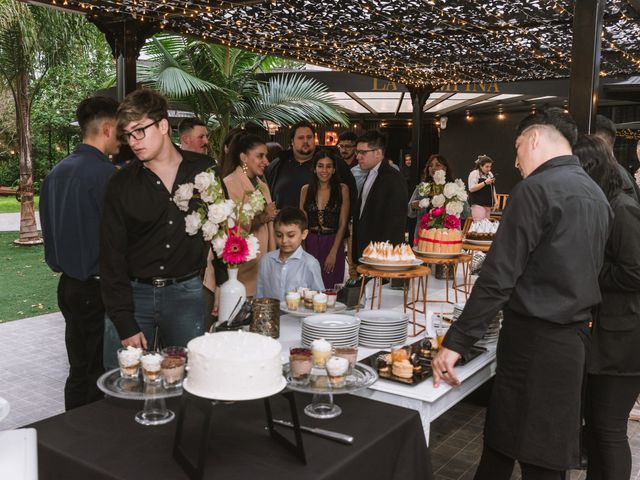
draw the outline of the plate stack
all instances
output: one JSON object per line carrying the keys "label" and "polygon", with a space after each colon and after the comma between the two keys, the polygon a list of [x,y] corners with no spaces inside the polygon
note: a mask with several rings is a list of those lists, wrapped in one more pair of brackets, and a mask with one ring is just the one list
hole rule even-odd
{"label": "plate stack", "polygon": [[357,315],[361,322],[360,327],[359,341],[361,346],[376,348],[388,348],[393,345],[404,344],[407,338],[407,329],[409,316],[401,312],[389,310],[371,310],[367,311],[361,311]]}
{"label": "plate stack", "polygon": [[[475,343],[476,346],[485,347],[496,342],[498,338],[502,320],[503,320],[503,313],[501,309],[490,323],[483,337]],[[456,321],[464,309],[465,303],[459,303],[454,305],[454,310],[452,316],[454,321]]]}
{"label": "plate stack", "polygon": [[334,346],[343,346],[356,347],[358,344],[358,332],[360,324],[360,320],[355,317],[347,315],[331,314],[319,314],[304,318],[302,322],[301,335],[302,345],[309,348],[315,339],[323,338]]}

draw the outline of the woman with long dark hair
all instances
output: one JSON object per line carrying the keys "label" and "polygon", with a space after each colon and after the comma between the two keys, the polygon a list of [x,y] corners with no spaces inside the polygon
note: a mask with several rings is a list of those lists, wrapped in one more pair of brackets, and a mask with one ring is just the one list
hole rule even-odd
{"label": "woman with long dark hair", "polygon": [[474,221],[478,221],[489,218],[491,211],[497,206],[497,196],[495,188],[495,177],[491,171],[493,163],[493,160],[488,155],[480,155],[475,162],[475,168],[470,172],[468,180],[469,202],[471,205],[471,213]]}
{"label": "woman with long dark hair", "polygon": [[627,436],[627,421],[631,410],[640,392],[640,355],[637,350],[640,343],[640,225],[640,206],[622,190],[622,184],[612,152],[602,140],[594,136],[581,135],[573,151],[590,177],[601,187],[610,204],[614,214],[612,229],[606,246],[604,262],[599,279],[602,301],[593,318],[591,354],[588,369],[585,415],[588,456],[587,480],[626,480],[630,478],[632,461]]}
{"label": "woman with long dark hair", "polygon": [[261,191],[266,201],[265,209],[256,215],[250,225],[241,226],[257,237],[259,244],[259,253],[255,259],[240,265],[238,273],[238,278],[245,286],[248,296],[253,296],[255,289],[260,259],[262,255],[276,248],[273,221],[277,213],[275,205],[272,201],[267,184],[261,180],[265,169],[268,164],[266,144],[261,138],[252,134],[240,133],[235,136],[231,142],[222,174],[229,198],[239,202],[250,193],[257,189]]}
{"label": "woman with long dark hair", "polygon": [[306,241],[306,250],[320,261],[325,288],[333,288],[335,284],[344,282],[345,254],[343,242],[347,228],[350,205],[349,190],[346,184],[341,183],[337,171],[337,159],[327,151],[321,150],[314,154],[312,171],[313,175],[310,183],[302,187],[300,197],[300,208],[305,211],[308,219],[309,231]]}

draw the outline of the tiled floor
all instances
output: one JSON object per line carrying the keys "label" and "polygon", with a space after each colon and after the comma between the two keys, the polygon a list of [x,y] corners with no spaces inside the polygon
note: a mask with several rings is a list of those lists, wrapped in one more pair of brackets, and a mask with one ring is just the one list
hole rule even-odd
{"label": "tiled floor", "polygon": [[[8,417],[0,423],[0,430],[16,428],[63,412],[63,389],[68,367],[64,343],[64,321],[59,313],[0,324],[0,395],[11,403],[11,411]],[[482,449],[482,431],[485,409],[482,405],[483,393],[479,392],[470,399],[455,406],[432,424],[430,444],[436,480],[464,480],[472,478]],[[629,435],[633,458],[632,480],[640,480],[640,422],[629,422]],[[571,473],[570,480],[584,480],[584,472],[576,471]],[[519,479],[520,475],[516,469],[513,479]]]}

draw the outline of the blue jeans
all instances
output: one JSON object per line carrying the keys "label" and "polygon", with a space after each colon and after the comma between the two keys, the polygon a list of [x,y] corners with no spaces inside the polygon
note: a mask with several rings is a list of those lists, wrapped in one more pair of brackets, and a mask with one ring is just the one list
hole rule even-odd
{"label": "blue jeans", "polygon": [[[136,322],[147,340],[150,351],[156,342],[156,327],[158,332],[160,344],[164,346],[185,346],[192,339],[203,334],[206,315],[206,308],[203,293],[202,280],[197,276],[189,280],[160,288],[145,284],[132,282],[135,317]],[[107,318],[105,324],[104,347],[104,361],[105,369],[118,368],[117,351],[121,346],[121,340],[111,320]]]}

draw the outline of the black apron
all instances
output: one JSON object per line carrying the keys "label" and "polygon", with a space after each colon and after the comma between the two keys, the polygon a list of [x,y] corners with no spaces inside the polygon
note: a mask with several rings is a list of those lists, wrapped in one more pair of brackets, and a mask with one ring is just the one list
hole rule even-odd
{"label": "black apron", "polygon": [[[469,201],[470,205],[478,205],[488,207],[493,207],[493,184],[483,186],[484,187],[479,190],[475,192],[469,192]],[[479,176],[478,182],[481,183],[489,177]]]}
{"label": "black apron", "polygon": [[581,403],[588,341],[588,329],[586,324],[559,325],[531,317],[523,317],[505,308],[504,319],[497,349],[497,371],[488,409],[485,427],[485,442],[494,449],[519,461],[550,469],[564,471],[578,465],[580,453]]}

